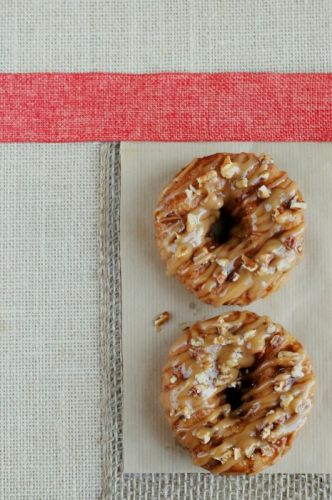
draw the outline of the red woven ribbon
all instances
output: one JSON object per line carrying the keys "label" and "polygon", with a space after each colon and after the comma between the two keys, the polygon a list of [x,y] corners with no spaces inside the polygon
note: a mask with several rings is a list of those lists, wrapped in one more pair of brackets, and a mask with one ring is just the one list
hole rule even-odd
{"label": "red woven ribbon", "polygon": [[212,141],[216,140],[239,141],[332,141],[332,74],[297,74],[241,73],[206,74],[171,73],[135,75],[131,74],[91,73],[52,73],[34,74],[0,74],[0,142],[53,142],[130,140],[135,141]]}

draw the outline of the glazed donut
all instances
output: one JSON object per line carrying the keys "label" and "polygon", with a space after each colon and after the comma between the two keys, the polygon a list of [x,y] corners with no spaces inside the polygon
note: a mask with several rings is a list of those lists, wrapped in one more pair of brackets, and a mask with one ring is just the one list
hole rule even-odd
{"label": "glazed donut", "polygon": [[166,263],[168,275],[174,275],[203,301],[216,306],[227,304],[245,305],[278,289],[301,256],[303,250],[304,212],[305,204],[296,183],[276,167],[272,159],[266,155],[258,156],[252,153],[230,154],[220,153],[208,157],[196,159],[179,172],[160,195],[154,215],[157,244],[162,258]]}
{"label": "glazed donut", "polygon": [[311,408],[315,385],[315,379],[310,362],[301,344],[280,325],[273,323],[269,318],[246,311],[241,312],[235,311],[204,321],[200,321],[185,329],[182,335],[172,346],[167,363],[163,370],[161,401],[168,421],[180,444],[191,452],[195,464],[205,468],[214,474],[227,473],[233,474],[256,473],[271,465],[290,448],[295,436],[303,425]]}

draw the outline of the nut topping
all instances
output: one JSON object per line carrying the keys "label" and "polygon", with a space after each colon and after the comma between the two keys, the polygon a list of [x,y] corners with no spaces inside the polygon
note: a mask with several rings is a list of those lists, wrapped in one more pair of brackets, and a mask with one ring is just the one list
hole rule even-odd
{"label": "nut topping", "polygon": [[259,187],[257,191],[257,196],[262,199],[266,199],[270,197],[271,193],[271,190],[266,187],[268,186],[263,185]]}
{"label": "nut topping", "polygon": [[258,264],[252,259],[251,259],[245,255],[243,255],[241,256],[242,266],[243,268],[251,272],[253,272],[258,269]]}
{"label": "nut topping", "polygon": [[247,178],[243,178],[241,179],[236,181],[235,184],[236,188],[240,189],[245,188],[248,186],[248,180]]}
{"label": "nut topping", "polygon": [[156,331],[160,331],[162,325],[169,321],[170,317],[170,315],[168,311],[163,311],[165,312],[161,313],[156,317],[154,321],[154,325],[156,329]]}
{"label": "nut topping", "polygon": [[221,176],[225,178],[226,179],[231,179],[235,174],[239,173],[240,169],[237,164],[232,163],[229,156],[226,156],[226,157],[221,168],[220,169]]}
{"label": "nut topping", "polygon": [[305,209],[307,208],[307,204],[306,203],[302,201],[298,201],[294,199],[292,199],[290,203],[290,209]]}

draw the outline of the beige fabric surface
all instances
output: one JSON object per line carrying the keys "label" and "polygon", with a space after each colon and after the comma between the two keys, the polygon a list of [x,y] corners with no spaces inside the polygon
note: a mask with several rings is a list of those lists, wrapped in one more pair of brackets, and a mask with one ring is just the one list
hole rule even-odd
{"label": "beige fabric surface", "polygon": [[201,72],[234,71],[248,71],[323,72],[332,70],[332,1],[326,0],[108,0],[0,0],[0,15],[1,40],[0,49],[0,72],[62,71],[69,72],[95,71],[128,72],[187,71]]}
{"label": "beige fabric surface", "polygon": [[13,144],[0,146],[0,183],[1,187],[0,208],[0,274],[1,278],[0,315],[0,498],[4,500],[32,499],[91,500],[99,496],[101,479],[100,432],[99,299],[97,272],[98,167],[99,146],[95,144],[69,144],[57,145]]}
{"label": "beige fabric surface", "polygon": [[[332,452],[331,447],[332,431],[330,424],[332,417],[331,372],[332,345],[330,330],[332,322],[332,313],[328,291],[332,280],[332,240],[331,225],[332,201],[329,190],[332,182],[332,143],[121,143],[121,233],[122,297],[122,333],[124,384],[124,472],[201,472],[192,463],[189,455],[176,444],[164,417],[159,402],[161,372],[171,345],[180,334],[184,324],[215,316],[232,308],[221,307],[215,308],[200,301],[174,278],[167,277],[155,242],[152,215],[159,193],[180,169],[194,158],[220,152],[252,151],[258,153],[269,152],[281,170],[287,170],[291,178],[297,181],[308,205],[306,216],[307,224],[304,259],[291,274],[288,281],[278,292],[263,300],[256,301],[245,308],[262,315],[268,315],[276,322],[280,323],[302,341],[312,360],[318,379],[315,403],[307,423],[287,455],[265,473],[327,473],[331,472]],[[171,313],[171,320],[157,334],[153,324],[154,318],[165,309]]]}
{"label": "beige fabric surface", "polygon": [[[104,184],[113,172],[112,217],[105,217],[104,239],[109,268],[103,280],[111,278],[111,298],[104,301],[98,295],[97,273],[98,147],[93,144],[71,145],[13,145],[0,145],[1,200],[0,205],[0,266],[3,283],[0,298],[0,354],[1,380],[0,403],[1,418],[0,435],[0,499],[94,499],[99,497],[101,475],[104,479],[104,498],[111,498],[109,491],[117,491],[116,498],[172,499],[215,498],[236,499],[249,498],[330,498],[330,479],[322,476],[276,476],[271,479],[248,478],[232,480],[204,477],[160,475],[128,476],[121,482],[118,473],[121,467],[121,395],[120,314],[118,244],[119,164],[117,146],[109,146],[112,153]],[[7,0],[0,0],[0,72],[75,71],[151,72],[156,71],[332,71],[332,4],[330,0],[251,0],[164,0]],[[100,422],[99,304],[106,310],[112,305],[110,316],[112,330],[105,329],[103,340],[106,347],[114,337],[113,352],[105,350],[104,363],[108,366],[102,386],[103,401],[113,406],[104,406],[102,442],[106,449],[102,469],[98,442]],[[105,244],[108,235],[113,244]]]}

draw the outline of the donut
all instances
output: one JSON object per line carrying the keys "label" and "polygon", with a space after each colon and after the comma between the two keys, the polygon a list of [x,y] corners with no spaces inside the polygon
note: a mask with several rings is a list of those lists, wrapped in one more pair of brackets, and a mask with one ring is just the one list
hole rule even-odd
{"label": "donut", "polygon": [[306,205],[296,183],[290,179],[286,173],[279,170],[270,156],[247,153],[233,154],[219,153],[207,157],[195,159],[176,175],[160,195],[154,214],[156,241],[163,261],[165,261],[168,275],[174,275],[202,301],[217,307],[223,305],[246,305],[257,299],[265,297],[280,287],[303,253],[304,211]]}
{"label": "donut", "polygon": [[268,317],[245,311],[232,311],[205,321],[199,321],[186,329],[170,349],[169,355],[162,377],[161,403],[170,426],[180,444],[192,453],[193,463],[204,468],[215,474],[254,474],[275,463],[277,459],[289,450],[296,435],[305,422],[311,408],[315,387],[315,379],[310,361],[300,342],[280,325],[272,322]]}

